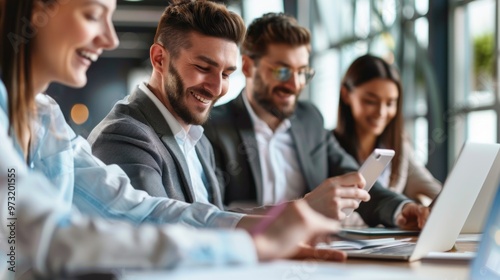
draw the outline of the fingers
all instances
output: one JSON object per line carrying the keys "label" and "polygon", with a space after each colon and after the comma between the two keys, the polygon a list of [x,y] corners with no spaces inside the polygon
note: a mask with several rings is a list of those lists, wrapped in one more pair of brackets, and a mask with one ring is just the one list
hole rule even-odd
{"label": "fingers", "polygon": [[332,181],[326,180],[322,185],[305,196],[304,198],[313,209],[328,217],[341,220],[345,218],[345,214],[341,211],[347,208],[354,209],[358,208],[360,201],[367,201],[370,199],[370,195],[365,191],[352,186],[348,187],[344,187],[337,184],[332,185]]}
{"label": "fingers", "polygon": [[294,259],[301,259],[299,260],[309,259],[331,261],[341,262],[346,260],[347,256],[345,252],[331,249],[319,249],[314,247],[308,246],[301,246],[297,254],[292,257]]}
{"label": "fingers", "polygon": [[306,197],[312,194],[315,194],[322,197],[328,197],[332,198],[334,197],[345,198],[358,199],[364,201],[369,201],[370,197],[369,193],[365,190],[359,188],[353,184],[349,185],[343,185],[336,182],[335,179],[337,177],[333,177],[326,180],[317,188],[307,195]]}
{"label": "fingers", "polygon": [[332,184],[336,185],[347,186],[356,186],[360,189],[363,189],[366,184],[366,182],[363,176],[358,172],[351,172],[343,175],[329,178],[326,180],[330,180]]}
{"label": "fingers", "polygon": [[339,222],[332,219],[326,217],[315,211],[304,201],[300,200],[294,202],[298,212],[299,212],[303,219],[303,222],[308,226],[309,226],[312,234],[308,240],[310,240],[322,234],[326,234],[335,232],[339,231],[341,227]]}
{"label": "fingers", "polygon": [[368,192],[362,189],[350,186],[343,186],[345,187],[340,186],[336,186],[336,190],[335,193],[337,197],[346,198],[357,199],[363,201],[367,201],[371,198]]}
{"label": "fingers", "polygon": [[419,229],[423,229],[423,228],[425,225],[430,214],[430,208],[422,206],[420,206],[419,211],[418,221],[418,225]]}
{"label": "fingers", "polygon": [[407,221],[405,217],[401,214],[399,214],[396,220],[396,225],[400,228],[404,229],[406,226]]}
{"label": "fingers", "polygon": [[342,261],[346,259],[346,254],[340,251],[333,250],[322,248],[321,250],[314,247],[298,244],[304,244],[308,242],[320,240],[326,236],[338,231],[341,228],[339,222],[328,218],[313,210],[305,200],[298,200],[277,206],[282,210],[273,215],[269,215],[262,219],[261,224],[265,225],[258,231],[250,231],[254,242],[259,260],[268,260],[278,258],[311,258],[334,261]]}
{"label": "fingers", "polygon": [[422,229],[426,222],[429,214],[429,208],[422,206],[412,202],[413,203],[408,203],[404,205],[402,211],[398,216],[396,222],[398,226],[403,229]]}
{"label": "fingers", "polygon": [[341,220],[345,219],[345,213],[341,211],[344,209],[355,209],[359,207],[360,201],[366,201],[370,200],[370,196],[368,192],[362,189],[365,185],[365,180],[359,172],[352,172],[340,176],[332,177],[327,179],[319,186],[311,192],[307,194],[304,198],[310,206],[319,212],[328,217]]}
{"label": "fingers", "polygon": [[349,199],[343,198],[339,198],[338,197],[336,205],[337,204],[338,211],[343,212],[340,210],[347,209],[356,209],[359,207],[360,201],[356,199]]}

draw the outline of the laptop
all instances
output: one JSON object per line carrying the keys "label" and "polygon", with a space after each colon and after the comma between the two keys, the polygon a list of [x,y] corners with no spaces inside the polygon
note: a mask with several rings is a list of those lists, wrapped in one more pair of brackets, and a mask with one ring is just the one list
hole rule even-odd
{"label": "laptop", "polygon": [[[409,243],[392,247],[347,251],[348,258],[365,258],[388,259],[415,261],[425,256],[430,252],[442,252],[450,250],[453,246],[480,192],[481,188],[487,179],[500,153],[500,144],[495,144],[473,143],[469,142],[465,143],[455,164],[447,179],[439,196],[436,200],[431,213],[416,243]],[[498,169],[493,172],[499,172]]]}
{"label": "laptop", "polygon": [[[481,233],[485,222],[488,216],[489,210],[491,206],[497,190],[499,187],[498,183],[500,180],[500,153],[494,162],[492,167],[483,185],[482,186],[479,194],[475,201],[474,205],[468,216],[466,221],[461,231],[461,234],[477,234]],[[366,235],[419,235],[420,231],[418,230],[404,230],[396,228],[372,227],[347,227],[342,229],[342,231],[349,234]]]}
{"label": "laptop", "polygon": [[470,271],[470,279],[500,279],[500,191],[497,191],[484,228],[484,232],[477,251],[476,258],[473,260]]}
{"label": "laptop", "polygon": [[498,156],[494,162],[489,174],[483,185],[471,211],[468,216],[466,221],[460,233],[469,234],[474,234],[481,233],[482,231],[494,198],[498,188],[498,183],[500,180],[500,156]]}

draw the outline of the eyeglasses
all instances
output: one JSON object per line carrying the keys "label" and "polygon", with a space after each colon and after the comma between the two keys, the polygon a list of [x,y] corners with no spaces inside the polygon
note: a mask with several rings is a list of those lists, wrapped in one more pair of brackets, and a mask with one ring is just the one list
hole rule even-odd
{"label": "eyeglasses", "polygon": [[[271,69],[271,72],[273,76],[276,80],[282,82],[288,82],[296,70],[286,67],[278,67],[276,68]],[[309,67],[305,67],[307,68],[302,68],[299,70],[297,72],[301,83],[307,84],[313,77],[315,73],[314,69]]]}

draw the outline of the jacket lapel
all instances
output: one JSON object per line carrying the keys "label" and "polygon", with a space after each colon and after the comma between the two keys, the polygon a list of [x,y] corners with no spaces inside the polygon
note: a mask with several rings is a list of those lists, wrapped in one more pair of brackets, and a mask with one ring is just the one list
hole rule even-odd
{"label": "jacket lapel", "polygon": [[181,172],[180,173],[182,182],[187,188],[183,188],[187,201],[191,203],[194,202],[194,192],[190,177],[189,171],[186,160],[167,122],[159,110],[149,97],[137,87],[136,92],[131,96],[130,100],[131,104],[133,100],[138,103],[138,107],[144,115],[151,126],[158,135],[168,151],[170,152],[174,159],[176,165]]}
{"label": "jacket lapel", "polygon": [[263,188],[262,175],[259,157],[259,151],[253,126],[250,116],[245,106],[242,95],[243,90],[238,97],[232,101],[233,110],[235,117],[236,126],[241,137],[244,147],[245,151],[244,151],[247,157],[256,186],[257,200],[259,204],[263,204]]}
{"label": "jacket lapel", "polygon": [[296,114],[295,114],[290,118],[291,124],[290,128],[292,137],[294,141],[295,149],[297,153],[298,160],[305,180],[307,184],[308,189],[311,190],[311,187],[315,187],[311,176],[314,172],[309,168],[313,168],[311,159],[308,147],[309,147],[307,142],[302,135],[307,135],[306,127],[301,123]]}

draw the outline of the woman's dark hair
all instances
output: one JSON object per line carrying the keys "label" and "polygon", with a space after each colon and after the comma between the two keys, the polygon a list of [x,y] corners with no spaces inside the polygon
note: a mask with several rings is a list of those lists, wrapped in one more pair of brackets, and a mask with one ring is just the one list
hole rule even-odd
{"label": "woman's dark hair", "polygon": [[8,101],[9,133],[13,132],[20,142],[21,142],[29,136],[25,134],[26,129],[30,129],[30,121],[34,113],[35,103],[35,95],[31,79],[32,75],[30,67],[33,43],[33,39],[36,34],[30,23],[32,18],[33,8],[36,0],[11,1],[2,0],[2,15],[0,27],[1,40],[0,51],[0,59],[1,79],[5,84],[8,95]]}
{"label": "woman's dark hair", "polygon": [[[392,161],[391,168],[390,185],[395,183],[399,175],[399,169],[401,161],[400,157],[402,152],[403,136],[402,99],[403,95],[401,81],[399,73],[396,68],[391,65],[381,58],[371,55],[365,55],[356,59],[349,67],[341,82],[341,86],[350,92],[355,88],[374,79],[385,79],[394,82],[398,89],[399,95],[397,101],[397,111],[395,116],[387,126],[377,140],[378,144],[385,148],[391,149],[395,150],[395,156]],[[344,102],[340,93],[337,126],[333,132],[346,151],[352,155],[359,161],[358,153],[359,149],[359,142],[355,130],[355,121],[350,106]]]}

